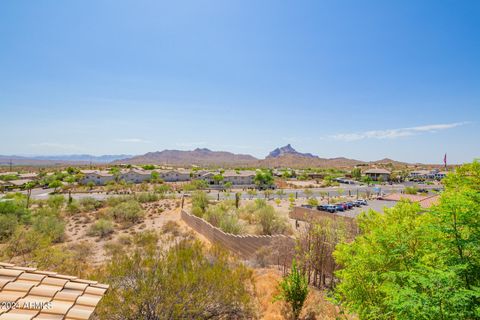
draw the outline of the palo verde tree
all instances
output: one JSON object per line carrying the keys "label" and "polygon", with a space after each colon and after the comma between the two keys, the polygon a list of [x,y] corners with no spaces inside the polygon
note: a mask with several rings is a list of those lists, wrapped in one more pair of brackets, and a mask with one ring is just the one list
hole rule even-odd
{"label": "palo verde tree", "polygon": [[269,170],[262,170],[258,169],[254,178],[254,183],[260,188],[268,188],[272,186],[274,182],[273,173]]}
{"label": "palo verde tree", "polygon": [[429,210],[422,209],[418,204],[404,201],[389,209],[382,214],[372,211],[359,216],[358,221],[362,234],[352,242],[338,245],[334,254],[336,260],[343,268],[336,273],[339,282],[334,292],[340,303],[350,311],[358,314],[361,319],[480,319],[480,163],[475,162],[461,167],[444,179],[445,189],[438,204]]}

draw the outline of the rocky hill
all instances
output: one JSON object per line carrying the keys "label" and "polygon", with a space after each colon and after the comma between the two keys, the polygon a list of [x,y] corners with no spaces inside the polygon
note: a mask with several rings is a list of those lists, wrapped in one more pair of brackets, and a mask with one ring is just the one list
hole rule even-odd
{"label": "rocky hill", "polygon": [[166,150],[154,152],[150,152],[143,155],[121,160],[114,161],[113,163],[132,164],[154,164],[180,166],[189,165],[212,166],[241,166],[250,165],[256,163],[258,159],[250,155],[238,154],[222,151],[213,151],[206,148],[198,148],[192,151],[172,150]]}
{"label": "rocky hill", "polygon": [[318,156],[316,156],[310,153],[301,153],[297,151],[289,144],[286,144],[288,145],[278,148],[277,148],[270,152],[266,159],[273,158],[278,158],[287,155],[299,156],[309,158],[318,158]]}

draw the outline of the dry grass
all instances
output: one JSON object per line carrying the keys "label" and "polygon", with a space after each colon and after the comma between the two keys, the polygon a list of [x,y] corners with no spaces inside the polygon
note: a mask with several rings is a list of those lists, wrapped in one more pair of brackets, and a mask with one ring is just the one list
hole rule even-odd
{"label": "dry grass", "polygon": [[[275,269],[255,269],[254,273],[255,289],[257,304],[260,310],[261,319],[268,320],[279,320],[288,319],[287,309],[284,303],[280,301],[274,302],[274,298],[278,293],[278,284],[282,277],[281,272]],[[339,308],[327,300],[324,293],[320,290],[311,287],[301,315],[301,319],[333,320],[340,319],[345,319],[352,320],[356,317],[341,315]]]}

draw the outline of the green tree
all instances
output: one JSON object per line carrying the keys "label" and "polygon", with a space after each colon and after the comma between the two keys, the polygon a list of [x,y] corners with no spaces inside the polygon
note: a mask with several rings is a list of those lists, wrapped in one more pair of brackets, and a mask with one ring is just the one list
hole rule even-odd
{"label": "green tree", "polygon": [[28,209],[29,208],[31,196],[32,190],[36,185],[36,182],[34,181],[30,181],[25,184],[24,189],[27,190],[26,208]]}
{"label": "green tree", "polygon": [[58,189],[62,186],[62,182],[58,180],[53,180],[55,181],[50,182],[48,186],[49,188],[53,188],[55,190],[52,192],[56,193]]}
{"label": "green tree", "polygon": [[334,254],[337,261],[342,267],[336,274],[340,281],[335,290],[337,299],[348,309],[358,314],[361,319],[476,319],[480,317],[479,299],[480,293],[480,164],[475,162],[458,168],[455,173],[449,174],[444,181],[445,189],[441,196],[439,204],[426,211],[417,204],[406,201],[399,202],[395,207],[385,210],[383,214],[372,211],[359,216],[358,221],[362,233],[352,242],[338,245]]}
{"label": "green tree", "polygon": [[284,301],[290,305],[291,311],[294,319],[298,319],[309,291],[307,279],[306,278],[297,267],[295,260],[292,263],[292,267],[290,273],[280,282],[279,287],[280,293],[275,299]]}
{"label": "green tree", "polygon": [[366,175],[362,177],[361,181],[369,186],[371,184],[372,184],[373,181],[371,177],[367,175]]}
{"label": "green tree", "polygon": [[213,176],[213,181],[214,179],[215,184],[219,185],[224,180],[224,176],[221,174],[217,174]]}
{"label": "green tree", "polygon": [[273,175],[271,171],[269,170],[262,170],[258,169],[254,178],[254,183],[260,188],[269,188],[273,185],[274,181]]}
{"label": "green tree", "polygon": [[359,168],[354,168],[354,170],[353,168],[351,172],[352,178],[353,178],[358,181],[361,179],[361,169]]}

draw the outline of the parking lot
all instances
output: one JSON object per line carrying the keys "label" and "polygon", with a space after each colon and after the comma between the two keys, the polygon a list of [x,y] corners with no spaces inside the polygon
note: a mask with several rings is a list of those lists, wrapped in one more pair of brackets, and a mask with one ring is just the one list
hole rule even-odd
{"label": "parking lot", "polygon": [[389,208],[394,206],[396,203],[395,201],[375,200],[369,200],[367,205],[362,206],[358,207],[354,207],[350,209],[343,211],[338,211],[331,214],[336,214],[342,216],[351,217],[355,217],[362,212],[367,211],[370,209],[372,209],[376,211],[382,212],[385,207]]}

